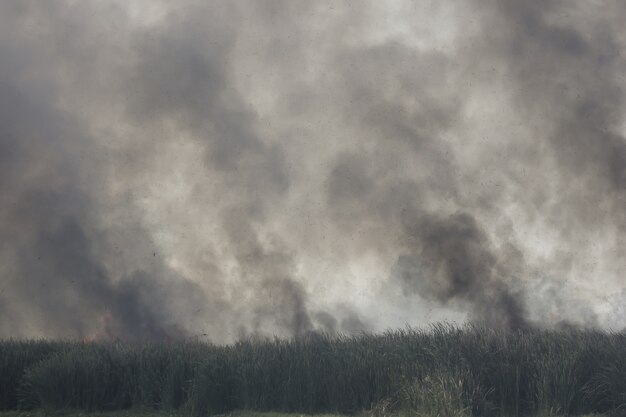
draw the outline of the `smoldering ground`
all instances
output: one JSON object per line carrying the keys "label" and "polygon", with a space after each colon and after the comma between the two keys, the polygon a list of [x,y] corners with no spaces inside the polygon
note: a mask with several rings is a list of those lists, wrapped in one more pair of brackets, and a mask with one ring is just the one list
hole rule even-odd
{"label": "smoldering ground", "polygon": [[315,330],[356,332],[444,319],[477,319],[499,327],[575,325],[623,328],[626,261],[626,148],[623,104],[626,7],[618,3],[493,1],[441,4],[437,2],[234,2],[79,2],[11,1],[0,4],[0,331],[2,337],[88,337],[105,331],[122,338],[172,338],[205,335],[215,341],[229,341],[246,334],[297,336]]}

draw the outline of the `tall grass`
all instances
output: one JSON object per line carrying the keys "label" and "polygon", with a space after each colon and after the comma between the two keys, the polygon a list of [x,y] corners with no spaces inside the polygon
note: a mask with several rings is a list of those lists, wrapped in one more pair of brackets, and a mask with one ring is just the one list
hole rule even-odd
{"label": "tall grass", "polygon": [[27,409],[41,407],[52,409],[76,409],[88,411],[101,410],[115,410],[131,408],[170,410],[180,408],[187,400],[198,364],[205,359],[214,347],[205,344],[181,342],[177,343],[161,344],[125,345],[120,343],[110,344],[69,344],[26,369],[18,381],[19,407]]}
{"label": "tall grass", "polygon": [[428,330],[404,329],[378,335],[338,336],[315,334],[292,340],[246,340],[227,346],[188,342],[140,345],[27,342],[0,342],[0,386],[6,398],[1,404],[4,409],[20,407],[67,408],[94,410],[137,408],[163,410],[184,409],[195,415],[219,414],[236,409],[311,413],[334,412],[352,413],[368,410],[377,415],[410,413],[419,416],[437,415],[455,417],[480,416],[520,416],[540,414],[577,415],[626,411],[626,335],[593,331],[552,331],[529,329],[508,332],[476,326],[456,327],[439,324]]}
{"label": "tall grass", "polygon": [[0,341],[0,410],[16,409],[19,400],[18,395],[19,382],[25,371],[25,370],[44,359],[62,347],[63,343],[42,341],[26,341],[8,340],[4,341]]}

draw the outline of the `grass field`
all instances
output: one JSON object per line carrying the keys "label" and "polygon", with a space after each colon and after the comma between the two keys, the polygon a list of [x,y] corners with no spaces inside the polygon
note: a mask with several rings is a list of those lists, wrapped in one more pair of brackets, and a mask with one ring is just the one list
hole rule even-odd
{"label": "grass field", "polygon": [[[186,417],[186,413],[174,412],[155,412],[120,411],[116,412],[95,412],[91,413],[71,412],[56,414],[52,416],[67,417]],[[304,417],[305,415],[297,413],[276,413],[266,412],[244,411],[236,411],[236,412],[220,415],[223,417]],[[0,412],[0,417],[45,417],[51,415],[38,411],[14,411],[10,412]],[[337,414],[317,414],[306,417],[346,417],[345,415]],[[604,417],[603,415],[597,414],[589,414],[580,417]],[[366,413],[357,416],[367,417]]]}
{"label": "grass field", "polygon": [[198,416],[231,413],[235,410],[307,414],[366,414],[372,417],[399,415],[455,417],[486,416],[586,415],[594,413],[626,416],[626,335],[576,330],[552,331],[529,329],[508,332],[475,326],[457,327],[438,325],[427,331],[408,329],[372,335],[334,337],[316,334],[293,340],[246,340],[227,347],[195,342],[128,344],[33,341],[0,341],[0,409],[48,415],[61,410],[79,410],[91,412],[123,411],[122,415],[143,415],[123,410],[142,410],[149,415],[159,412]]}
{"label": "grass field", "polygon": [[[115,412],[94,412],[90,413],[80,412],[66,412],[53,414],[54,416],[65,417],[186,417],[187,414],[180,412],[159,412],[155,411],[149,412],[143,411],[117,411]],[[278,413],[266,412],[244,411],[235,411],[221,416],[226,417],[303,417],[303,414],[293,413]],[[12,411],[8,412],[0,412],[0,417],[42,417],[50,415],[40,411]],[[310,417],[346,417],[346,416],[338,414],[317,414]]]}
{"label": "grass field", "polygon": [[[185,417],[185,413],[167,412],[148,412],[126,411],[121,412],[95,412],[91,413],[69,412],[55,415],[66,417]],[[302,417],[302,414],[272,413],[268,412],[239,411],[223,415],[223,417]],[[41,412],[14,411],[10,412],[0,412],[0,417],[42,417],[46,415]],[[314,417],[345,417],[337,414],[319,414]]]}
{"label": "grass field", "polygon": [[[53,414],[54,416],[65,417],[185,417],[186,414],[179,412],[158,412],[154,411],[150,412],[130,411],[119,411],[115,412],[94,412],[90,413],[78,412],[69,412],[57,414]],[[247,411],[246,412],[239,411],[223,415],[223,417],[302,417],[302,414],[275,413]],[[43,417],[49,415],[39,411],[14,411],[10,412],[0,412],[0,417]],[[321,414],[314,417],[345,417],[337,414]]]}

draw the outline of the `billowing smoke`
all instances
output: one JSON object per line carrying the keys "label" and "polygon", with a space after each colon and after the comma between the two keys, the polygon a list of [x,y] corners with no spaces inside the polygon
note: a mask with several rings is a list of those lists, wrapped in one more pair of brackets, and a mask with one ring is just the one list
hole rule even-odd
{"label": "billowing smoke", "polygon": [[445,218],[441,218],[431,215],[420,218],[416,224],[407,228],[409,232],[408,245],[412,250],[413,256],[401,256],[398,261],[398,275],[407,292],[413,291],[426,297],[431,297],[442,303],[457,301],[467,302],[476,321],[499,327],[519,328],[527,325],[525,312],[519,296],[512,290],[510,281],[516,278],[511,271],[506,270],[510,262],[504,262],[492,252],[491,245],[484,232],[479,229],[474,218],[467,214],[461,213]]}
{"label": "billowing smoke", "polygon": [[432,1],[365,2],[211,1],[154,2],[17,0],[0,3],[0,337],[43,337],[151,339],[201,337],[224,343],[248,335],[300,336],[313,331],[358,332],[444,320],[477,320],[504,327],[573,325],[626,328],[623,306],[626,301],[626,121],[624,117],[626,8],[621,2],[488,0],[457,4]]}

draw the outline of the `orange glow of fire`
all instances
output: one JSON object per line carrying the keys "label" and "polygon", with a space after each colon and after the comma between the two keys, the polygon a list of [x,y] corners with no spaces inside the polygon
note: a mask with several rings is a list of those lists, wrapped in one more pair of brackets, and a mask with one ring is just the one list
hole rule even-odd
{"label": "orange glow of fire", "polygon": [[101,329],[91,335],[87,336],[82,339],[82,343],[109,342],[115,342],[119,340],[119,339],[114,333],[111,326],[112,322],[112,315],[108,310],[100,319]]}

